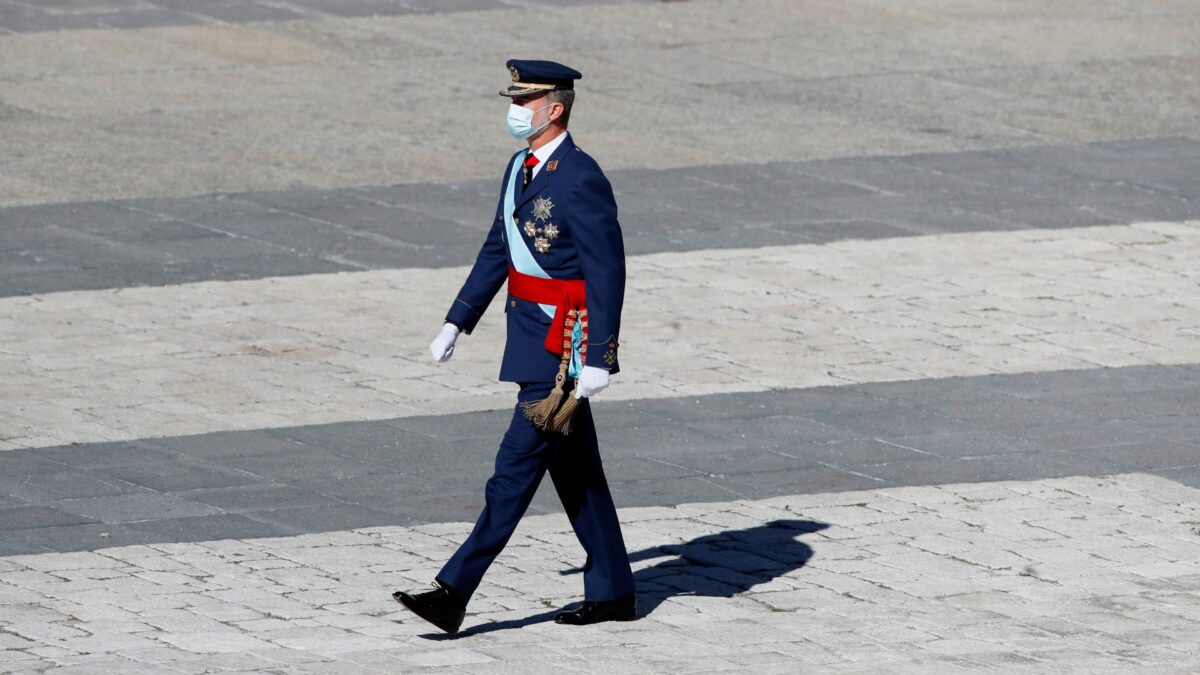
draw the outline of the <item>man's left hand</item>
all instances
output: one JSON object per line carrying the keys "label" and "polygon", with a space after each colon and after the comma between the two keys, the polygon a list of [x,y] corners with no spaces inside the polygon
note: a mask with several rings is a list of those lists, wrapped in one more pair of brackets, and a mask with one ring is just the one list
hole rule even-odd
{"label": "man's left hand", "polygon": [[608,386],[610,375],[609,371],[600,367],[585,366],[576,383],[574,394],[576,399],[585,398],[589,398],[599,393]]}

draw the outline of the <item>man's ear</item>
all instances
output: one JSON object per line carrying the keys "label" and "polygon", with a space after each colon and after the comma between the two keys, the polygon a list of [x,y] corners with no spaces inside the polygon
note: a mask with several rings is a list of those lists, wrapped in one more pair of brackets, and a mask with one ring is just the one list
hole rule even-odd
{"label": "man's ear", "polygon": [[553,122],[560,118],[565,108],[561,102],[555,102],[550,109],[549,114],[549,121]]}

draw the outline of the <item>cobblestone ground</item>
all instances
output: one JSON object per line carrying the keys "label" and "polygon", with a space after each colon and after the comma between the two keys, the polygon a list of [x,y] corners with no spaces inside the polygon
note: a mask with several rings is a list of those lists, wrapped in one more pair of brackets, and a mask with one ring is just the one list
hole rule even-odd
{"label": "cobblestone ground", "polygon": [[65,664],[55,672],[471,672],[773,672],[921,672],[985,668],[1046,672],[1103,670],[1183,672],[1200,667],[1200,539],[1200,491],[1142,473],[1106,477],[964,484],[627,509],[621,515],[639,589],[639,621],[583,627],[558,626],[549,620],[555,610],[578,598],[581,550],[562,515],[527,517],[472,601],[462,633],[448,640],[389,599],[386,589],[424,587],[470,527],[467,523],[365,528],[337,534],[108,548],[87,552],[4,558],[3,656],[8,667],[31,670]]}
{"label": "cobblestone ground", "polygon": [[[1193,672],[1200,669],[1200,271],[1200,7],[1192,0],[1128,1],[639,0],[0,0],[0,603],[0,673],[743,672]],[[571,134],[603,165],[617,193],[630,273],[622,337],[622,372],[593,404],[605,466],[638,579],[640,620],[578,628],[553,624],[553,611],[582,599],[581,553],[552,490],[539,491],[514,539],[484,580],[459,639],[445,639],[390,600],[392,589],[423,590],[478,516],[514,388],[497,382],[504,293],[448,364],[432,365],[425,350],[493,218],[500,172],[515,146],[503,128],[505,59],[556,58],[582,70]]]}
{"label": "cobblestone ground", "polygon": [[[1119,366],[1200,363],[1200,298],[1194,293],[1200,276],[1200,221],[1044,231],[955,234],[871,241],[646,255],[632,260],[627,323],[628,371],[609,399],[640,399],[910,379]],[[348,273],[0,299],[7,353],[0,354],[0,375],[9,385],[9,435],[1,449],[500,408],[508,404],[511,386],[494,380],[504,338],[502,311],[488,315],[477,336],[465,337],[452,373],[426,359],[428,325],[437,325],[444,309],[421,300],[423,296],[453,297],[468,268]]]}

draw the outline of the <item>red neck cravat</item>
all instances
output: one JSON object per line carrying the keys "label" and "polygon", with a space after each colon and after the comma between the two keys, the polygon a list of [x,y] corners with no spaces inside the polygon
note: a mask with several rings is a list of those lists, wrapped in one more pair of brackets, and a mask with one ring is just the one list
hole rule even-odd
{"label": "red neck cravat", "polygon": [[524,161],[523,168],[523,187],[528,186],[532,176],[532,170],[539,162],[538,158],[534,155],[531,152]]}

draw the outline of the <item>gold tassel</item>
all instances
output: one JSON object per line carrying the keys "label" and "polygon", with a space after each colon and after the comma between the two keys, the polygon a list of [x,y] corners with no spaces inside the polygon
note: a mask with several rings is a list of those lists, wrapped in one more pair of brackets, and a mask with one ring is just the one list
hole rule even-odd
{"label": "gold tassel", "polygon": [[564,434],[570,433],[572,426],[572,416],[578,406],[578,400],[568,393],[564,394],[564,386],[571,357],[571,338],[576,320],[582,319],[586,328],[586,310],[581,311],[573,309],[568,312],[564,326],[564,343],[562,360],[555,382],[555,387],[545,399],[538,401],[521,404],[524,414],[537,428],[548,431],[557,431]]}
{"label": "gold tassel", "polygon": [[569,434],[572,429],[572,416],[579,402],[572,394],[572,392],[567,392],[566,397],[562,405],[552,419],[547,425],[546,429],[558,431],[564,434]]}
{"label": "gold tassel", "polygon": [[567,363],[562,363],[556,378],[556,383],[554,388],[547,398],[541,400],[521,404],[524,414],[537,428],[546,429],[549,422],[562,401],[563,397],[563,384],[566,378]]}

